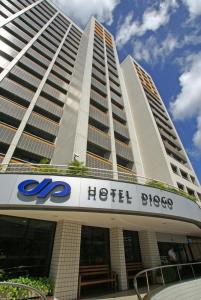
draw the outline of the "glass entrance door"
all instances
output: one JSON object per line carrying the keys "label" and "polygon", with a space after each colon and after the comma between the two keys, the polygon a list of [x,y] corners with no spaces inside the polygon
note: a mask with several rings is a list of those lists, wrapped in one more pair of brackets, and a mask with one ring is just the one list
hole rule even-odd
{"label": "glass entrance door", "polygon": [[80,259],[80,265],[83,266],[97,265],[106,264],[110,264],[110,254],[109,233],[109,229],[89,226],[82,226],[81,240]]}
{"label": "glass entrance door", "polygon": [[126,263],[135,262],[141,262],[141,257],[140,246],[139,241],[138,232],[134,231],[123,230],[124,241],[125,257]]}

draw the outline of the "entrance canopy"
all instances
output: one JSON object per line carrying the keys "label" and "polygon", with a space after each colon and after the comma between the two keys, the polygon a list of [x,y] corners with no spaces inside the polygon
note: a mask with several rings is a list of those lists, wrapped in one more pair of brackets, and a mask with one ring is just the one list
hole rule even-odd
{"label": "entrance canopy", "polygon": [[201,217],[201,210],[196,203],[182,196],[156,188],[151,187],[135,183],[127,183],[118,181],[87,178],[44,175],[22,174],[0,174],[0,181],[1,192],[0,197],[0,213],[4,214],[29,217],[56,221],[61,219],[78,222],[82,224],[90,224],[95,226],[114,227],[116,226],[133,230],[150,230],[164,232],[180,233],[188,235],[200,235]]}

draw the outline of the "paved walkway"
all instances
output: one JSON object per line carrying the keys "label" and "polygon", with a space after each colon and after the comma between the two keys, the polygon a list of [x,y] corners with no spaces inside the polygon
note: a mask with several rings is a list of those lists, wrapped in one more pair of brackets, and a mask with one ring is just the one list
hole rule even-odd
{"label": "paved walkway", "polygon": [[[93,300],[91,299],[96,300],[102,300],[102,299],[106,300],[110,300],[114,299],[119,300],[138,300],[137,296],[134,290],[129,290],[127,291],[120,292],[114,293],[112,293],[104,295],[97,296],[93,297],[93,296],[89,298],[82,298],[84,299]],[[146,294],[142,294],[143,297]]]}

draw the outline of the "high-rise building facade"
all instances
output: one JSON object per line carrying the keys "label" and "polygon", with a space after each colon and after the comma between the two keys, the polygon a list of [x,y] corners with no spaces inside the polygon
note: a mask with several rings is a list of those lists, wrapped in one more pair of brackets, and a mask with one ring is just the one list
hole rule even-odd
{"label": "high-rise building facade", "polygon": [[176,187],[188,193],[197,197],[197,199],[201,199],[200,188],[200,183],[195,173],[180,139],[165,106],[155,85],[151,77],[132,57],[128,56],[121,64],[129,99],[130,107],[132,112],[134,124],[138,139],[139,149],[145,174],[146,177],[158,179]]}
{"label": "high-rise building facade", "polygon": [[[169,115],[151,77],[130,55],[120,65],[114,38],[109,31],[92,16],[84,31],[54,6],[49,0],[0,0],[0,208],[0,269],[10,270],[16,276],[23,273],[33,276],[49,276],[53,282],[55,299],[64,300],[75,300],[92,287],[103,284],[127,290],[135,273],[146,267],[152,267],[169,262],[168,251],[174,247],[179,262],[186,262],[201,259],[201,214],[200,205],[201,191],[200,184]],[[83,162],[87,168],[69,169],[68,165],[72,160]]]}

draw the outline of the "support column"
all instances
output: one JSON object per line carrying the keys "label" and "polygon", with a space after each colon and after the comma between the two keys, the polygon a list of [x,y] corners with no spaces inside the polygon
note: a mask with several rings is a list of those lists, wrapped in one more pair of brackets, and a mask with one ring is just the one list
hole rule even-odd
{"label": "support column", "polygon": [[110,247],[111,265],[112,271],[114,271],[117,273],[118,277],[119,289],[121,290],[125,290],[128,288],[127,283],[126,265],[125,260],[124,241],[123,236],[123,232],[122,228],[111,228],[110,231]]}
{"label": "support column", "polygon": [[54,245],[51,264],[50,275],[54,285],[54,299],[61,300],[73,300],[77,299],[78,278],[79,272],[80,249],[81,231],[81,225],[79,224],[67,222],[62,220],[57,223]]}
{"label": "support column", "polygon": [[144,231],[140,231],[139,234],[139,238],[140,246],[141,250],[142,262],[145,268],[150,268],[158,266],[161,264],[160,257],[157,240],[155,232]]}

